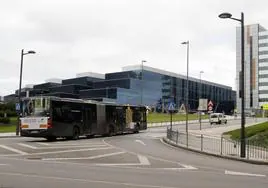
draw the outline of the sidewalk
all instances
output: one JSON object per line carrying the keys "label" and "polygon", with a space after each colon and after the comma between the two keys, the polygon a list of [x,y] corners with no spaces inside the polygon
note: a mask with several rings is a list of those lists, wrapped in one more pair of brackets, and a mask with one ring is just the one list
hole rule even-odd
{"label": "sidewalk", "polygon": [[[161,127],[170,125],[170,121],[168,121],[166,122],[151,123],[147,123],[147,127],[149,128],[156,127]],[[172,124],[175,125],[182,125],[186,123],[186,121],[184,120],[180,121],[172,121]],[[239,120],[240,118],[241,117],[227,116],[227,120]],[[189,119],[188,124],[194,124],[199,123],[199,120],[190,120]],[[202,119],[202,123],[208,123],[209,121],[209,119]]]}
{"label": "sidewalk", "polygon": [[[216,137],[221,137],[224,132],[226,132],[242,128],[240,123],[236,125],[227,126],[215,127],[211,126],[211,128],[208,128],[200,130],[189,130],[189,133],[199,135],[204,135]],[[246,122],[245,127],[247,127],[260,123],[267,121],[267,118],[259,118],[261,119],[257,119],[249,123],[247,123]]]}
{"label": "sidewalk", "polygon": [[16,133],[14,132],[11,132],[7,133],[0,133],[0,138],[5,138],[12,137],[16,137]]}
{"label": "sidewalk", "polygon": [[[240,154],[241,150],[240,151],[241,141],[239,140],[232,140],[221,135],[225,132],[240,128],[242,126],[238,124],[232,126],[224,127],[226,126],[206,129],[200,130],[189,130],[188,134],[182,131],[172,131],[168,129],[167,136],[168,137],[164,139],[167,143],[194,151],[227,158],[233,158],[249,162],[259,163],[259,162],[263,163],[268,164],[268,148],[259,147],[259,146],[247,140],[245,141],[246,147],[246,158],[240,158]],[[256,121],[257,122],[253,121],[245,125],[247,127],[259,123],[267,121],[267,117]]]}

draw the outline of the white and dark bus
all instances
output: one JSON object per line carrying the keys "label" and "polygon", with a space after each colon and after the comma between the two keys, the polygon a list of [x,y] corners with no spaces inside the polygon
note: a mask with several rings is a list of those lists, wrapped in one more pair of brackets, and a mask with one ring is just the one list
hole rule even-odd
{"label": "white and dark bus", "polygon": [[129,132],[137,133],[141,130],[147,129],[147,118],[146,107],[144,106],[122,105],[110,103],[99,102],[90,100],[63,98],[48,96],[36,97],[23,98],[22,103],[22,113],[20,119],[20,135],[24,137],[42,137],[52,141],[58,138],[77,139],[81,136],[91,137],[95,135],[101,135],[110,136],[122,133],[131,133]]}

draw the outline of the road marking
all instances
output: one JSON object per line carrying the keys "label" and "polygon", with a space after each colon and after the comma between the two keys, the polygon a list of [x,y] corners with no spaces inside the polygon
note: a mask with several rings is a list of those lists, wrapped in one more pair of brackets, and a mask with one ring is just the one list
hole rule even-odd
{"label": "road marking", "polygon": [[126,153],[127,152],[113,152],[115,153],[110,153],[106,154],[93,156],[88,157],[84,157],[68,158],[45,158],[41,160],[43,160],[47,161],[54,160],[74,160],[89,159],[95,159],[107,157],[112,156],[118,155]]}
{"label": "road marking", "polygon": [[0,164],[0,166],[9,166],[9,164]]}
{"label": "road marking", "polygon": [[89,148],[81,149],[71,150],[55,151],[47,152],[35,153],[27,154],[30,155],[38,155],[51,154],[66,153],[74,152],[85,151],[101,150],[109,149],[113,149],[113,147],[112,147],[108,146],[110,147],[96,148]]}
{"label": "road marking", "polygon": [[145,146],[147,145],[142,141],[140,140],[135,140],[135,142],[139,143]]}
{"label": "road marking", "polygon": [[38,148],[36,149],[57,149],[72,148],[85,148],[100,147],[107,147],[107,145],[103,145],[103,144],[101,145],[81,145],[73,146],[75,145],[65,146],[66,145],[62,146],[50,146]]}
{"label": "road marking", "polygon": [[32,149],[36,149],[38,148],[27,144],[22,143],[18,143],[18,145]]}
{"label": "road marking", "polygon": [[84,179],[78,178],[74,178],[51,176],[39,175],[16,173],[6,173],[0,172],[0,175],[3,176],[18,176],[27,178],[31,178],[36,179],[36,178],[45,179],[58,180],[62,181],[63,180],[72,182],[77,181],[75,182],[90,183],[94,183],[112,185],[118,186],[133,187],[138,187],[157,188],[175,188],[177,187],[172,187],[160,185],[141,184],[132,183],[126,182],[106,181],[98,180]]}
{"label": "road marking", "polygon": [[49,146],[51,144],[45,143],[43,143],[39,142],[41,143],[38,142],[37,144],[45,146]]}
{"label": "road marking", "polygon": [[[150,165],[150,163],[147,157],[146,156],[138,155],[138,160],[139,158],[140,163],[105,163],[100,164],[98,163],[94,165],[101,166],[141,166]],[[124,153],[126,153],[125,151]]]}
{"label": "road marking", "polygon": [[238,172],[225,170],[225,174],[228,175],[234,175],[243,176],[247,176],[262,177],[266,177],[266,175],[259,174],[255,174],[240,172]]}
{"label": "road marking", "polygon": [[14,148],[3,145],[0,145],[0,147],[13,152],[23,155],[27,155],[29,153],[24,152]]}
{"label": "road marking", "polygon": [[191,170],[195,170],[199,169],[190,165],[188,165],[177,163],[182,166],[184,167],[179,169]]}
{"label": "road marking", "polygon": [[138,155],[138,159],[139,159],[141,165],[150,165],[150,163],[147,157],[142,155]]}
{"label": "road marking", "polygon": [[[147,155],[147,157],[152,159],[161,161],[166,162],[172,163],[175,164],[182,166],[182,168],[175,168],[178,170],[198,170],[198,168],[192,166],[179,163],[178,162],[164,159],[158,157],[150,156]],[[115,146],[112,145],[106,142],[104,138],[102,141],[106,144],[110,146],[115,148],[120,149],[127,152],[131,154],[137,155],[139,156],[139,154],[137,154],[137,153],[126,150],[126,149]],[[164,140],[160,139],[161,142],[166,145],[170,147],[172,147],[177,148],[173,146],[171,146],[169,145],[162,141]],[[127,165],[141,165],[140,163],[136,164],[132,163]]]}

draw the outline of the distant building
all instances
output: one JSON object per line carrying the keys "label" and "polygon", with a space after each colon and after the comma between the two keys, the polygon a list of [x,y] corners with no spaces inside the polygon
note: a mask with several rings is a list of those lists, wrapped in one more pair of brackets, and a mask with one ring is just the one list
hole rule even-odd
{"label": "distant building", "polygon": [[[63,80],[59,83],[51,82],[39,84],[22,91],[22,96],[26,96],[27,92],[29,96],[46,95],[50,95],[62,97],[89,99],[101,101],[112,102],[123,104],[141,104],[149,106],[162,111],[170,102],[174,102],[178,109],[181,105],[185,105],[186,89],[186,76],[146,66],[136,65],[132,66],[123,67],[123,70],[119,72],[107,73],[104,75],[96,73],[86,73],[78,74],[77,77]],[[231,87],[203,80],[200,84],[200,79],[189,77],[189,109],[192,111],[196,111],[198,107],[199,96],[212,101],[215,109],[221,110],[222,104],[232,101],[234,104],[234,92]]]}
{"label": "distant building", "polygon": [[[245,68],[244,76],[245,84],[244,83],[245,89],[244,95],[245,97],[245,108],[248,109],[260,108],[260,106],[264,104],[268,104],[268,32],[265,28],[258,24],[254,24],[252,25],[248,25],[244,27],[245,35],[244,41],[245,47],[245,60],[244,64]],[[237,88],[236,103],[238,112],[241,112],[240,83],[241,61],[241,27],[237,27],[236,34],[236,69],[236,82]]]}

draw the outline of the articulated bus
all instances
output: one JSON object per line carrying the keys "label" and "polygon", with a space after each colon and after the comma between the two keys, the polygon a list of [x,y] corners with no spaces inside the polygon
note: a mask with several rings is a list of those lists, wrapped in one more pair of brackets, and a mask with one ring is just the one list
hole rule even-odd
{"label": "articulated bus", "polygon": [[58,138],[75,139],[79,139],[79,136],[85,136],[90,137],[97,135],[111,136],[116,134],[134,132],[132,133],[137,133],[141,130],[147,129],[147,115],[145,106],[123,105],[101,102],[90,100],[63,98],[48,96],[41,97],[31,97],[22,99],[22,112],[20,120],[20,135],[24,137],[42,137],[52,141]]}

